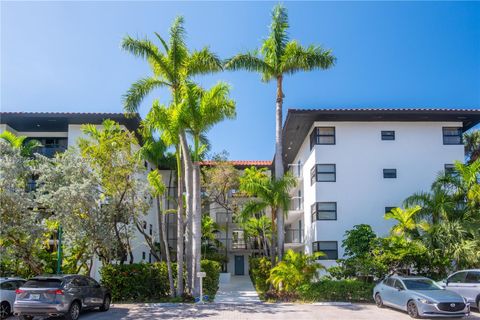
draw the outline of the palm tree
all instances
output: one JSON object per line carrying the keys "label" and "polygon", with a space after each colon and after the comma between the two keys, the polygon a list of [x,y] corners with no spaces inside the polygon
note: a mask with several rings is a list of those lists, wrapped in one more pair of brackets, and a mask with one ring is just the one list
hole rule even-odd
{"label": "palm tree", "polygon": [[[273,179],[265,173],[265,169],[259,169],[253,167],[245,169],[244,174],[240,179],[240,190],[244,192],[249,196],[255,197],[255,199],[246,202],[240,214],[240,220],[245,219],[245,217],[252,216],[257,213],[261,212],[270,207],[272,218],[272,230],[275,230],[275,220],[282,214],[286,213],[290,204],[290,197],[289,192],[291,188],[295,187],[297,182],[295,178],[288,173],[279,179]],[[271,247],[271,257],[272,265],[275,265],[275,254],[274,245],[275,241],[274,232],[272,232]],[[282,236],[284,231],[282,228]]]}
{"label": "palm tree", "polygon": [[[182,86],[181,94],[182,101],[179,105],[180,113],[183,117],[183,126],[192,134],[194,143],[193,158],[194,163],[193,166],[193,211],[200,214],[193,214],[192,231],[192,248],[195,264],[192,270],[200,270],[201,242],[201,204],[200,183],[200,169],[199,164],[202,146],[200,144],[201,137],[215,124],[227,118],[231,119],[235,117],[235,102],[229,98],[229,93],[230,89],[228,85],[221,82],[214,86],[208,91],[193,83],[189,82]],[[196,284],[197,279],[195,271],[191,275],[191,282]]]}
{"label": "palm tree", "polygon": [[422,208],[419,206],[415,206],[415,207],[403,209],[399,208],[394,208],[389,212],[384,215],[385,220],[393,219],[397,221],[396,225],[392,227],[391,231],[393,235],[401,237],[405,236],[409,234],[417,235],[419,229],[426,231],[429,227],[426,221],[416,222],[416,216]]}
{"label": "palm tree", "polygon": [[[156,197],[158,207],[159,215],[165,216],[165,213],[161,213],[161,202],[160,198],[164,193],[165,195],[166,187],[163,182],[162,177],[159,172],[157,170],[149,172],[148,177],[149,184],[151,185],[153,190],[152,194]],[[170,289],[170,293],[171,297],[175,297],[175,291],[171,261],[169,249],[167,236],[166,234],[165,219],[161,219],[163,220],[161,226],[161,241],[166,249],[165,252],[169,281]]]}
{"label": "palm tree", "polygon": [[[264,82],[275,80],[277,84],[276,101],[276,132],[275,155],[275,179],[281,179],[284,173],[282,145],[282,111],[284,95],[283,88],[283,79],[285,75],[292,74],[301,71],[311,71],[317,69],[327,69],[333,66],[336,59],[332,54],[330,50],[325,50],[321,47],[312,45],[303,48],[295,39],[290,41],[287,32],[289,27],[287,11],[285,7],[281,5],[276,5],[272,12],[272,22],[270,26],[270,33],[267,39],[265,39],[259,51],[243,53],[237,55],[227,60],[225,64],[225,68],[231,70],[245,69],[246,70],[260,73]],[[283,214],[278,214],[278,252],[279,260],[281,260],[284,252],[284,227]],[[279,208],[280,211],[284,208]]]}
{"label": "palm tree", "polygon": [[19,149],[22,156],[26,157],[30,157],[33,153],[35,149],[43,146],[39,141],[34,139],[26,140],[28,136],[17,136],[9,131],[5,131],[0,134],[0,138],[9,144],[15,149]]}
{"label": "palm tree", "polygon": [[[131,86],[124,98],[124,109],[128,112],[136,112],[143,99],[154,89],[164,87],[169,88],[172,96],[172,107],[179,111],[178,106],[181,100],[181,90],[190,77],[197,75],[222,71],[221,60],[206,47],[201,50],[190,52],[185,43],[185,33],[183,17],[177,17],[170,29],[170,38],[168,44],[159,34],[155,33],[161,45],[162,51],[149,40],[134,39],[128,36],[123,39],[122,48],[136,56],[146,59],[150,65],[153,75],[139,80]],[[193,213],[193,165],[184,128],[179,126],[178,134],[179,138],[179,151],[182,155],[185,174],[187,225],[187,260],[187,287],[191,288],[191,280],[196,272],[191,266],[192,260],[196,261],[200,259],[199,253],[193,257],[189,253],[192,249],[191,242],[192,216],[202,215],[198,207]],[[194,294],[198,294],[199,288],[198,281],[194,282]],[[200,226],[195,226],[194,230],[200,230]],[[199,223],[199,219],[194,220]]]}
{"label": "palm tree", "polygon": [[420,192],[408,197],[404,202],[405,207],[412,207],[416,205],[420,206],[421,208],[417,215],[419,217],[428,219],[432,224],[436,224],[442,220],[447,221],[455,218],[459,214],[456,214],[457,210],[457,203],[453,197],[445,190],[437,187],[433,187],[431,192]]}
{"label": "palm tree", "polygon": [[468,132],[464,133],[463,138],[464,143],[465,147],[465,153],[469,163],[473,163],[476,160],[480,158],[480,130],[475,130]]}

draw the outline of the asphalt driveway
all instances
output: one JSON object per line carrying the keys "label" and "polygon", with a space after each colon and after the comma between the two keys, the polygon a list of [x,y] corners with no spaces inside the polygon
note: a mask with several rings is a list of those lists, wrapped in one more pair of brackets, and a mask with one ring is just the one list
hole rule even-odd
{"label": "asphalt driveway", "polygon": [[[202,305],[180,304],[164,305],[156,304],[115,304],[110,311],[104,313],[92,311],[83,314],[79,320],[134,320],[171,319],[233,319],[237,320],[244,319],[274,320],[285,319],[291,320],[314,319],[357,320],[370,320],[374,319],[383,320],[394,320],[411,319],[406,313],[387,308],[379,309],[374,305],[366,304],[356,304],[335,306],[316,304],[276,304],[261,303],[257,304],[212,304]],[[480,320],[480,314],[475,309],[468,319]]]}

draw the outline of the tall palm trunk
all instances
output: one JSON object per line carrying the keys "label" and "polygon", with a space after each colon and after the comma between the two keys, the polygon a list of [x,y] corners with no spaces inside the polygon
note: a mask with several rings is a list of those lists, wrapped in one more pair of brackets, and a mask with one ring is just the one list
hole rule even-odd
{"label": "tall palm trunk", "polygon": [[[283,154],[282,147],[282,124],[283,120],[282,116],[283,100],[283,90],[282,85],[283,77],[278,75],[277,80],[277,88],[276,111],[276,134],[275,157],[275,179],[280,179],[284,176],[284,171],[282,155]],[[284,238],[285,234],[284,227],[284,217],[283,208],[277,208],[277,245],[278,259],[280,262],[283,258],[284,250]]]}
{"label": "tall palm trunk", "polygon": [[274,208],[272,208],[272,229],[271,238],[270,255],[271,263],[272,267],[275,266],[275,254],[276,256],[275,247],[275,222],[277,214],[277,210]]}
{"label": "tall palm trunk", "polygon": [[[170,289],[170,294],[172,298],[175,297],[175,290],[173,276],[171,261],[168,242],[166,227],[166,214],[162,213],[161,204],[159,197],[159,196],[156,197],[157,201],[157,205],[160,218],[161,222],[161,236],[160,243],[163,243],[163,246],[166,248],[165,253],[168,274]],[[167,192],[167,197],[168,195],[168,190]]]}
{"label": "tall palm trunk", "polygon": [[194,254],[192,248],[192,220],[193,215],[192,211],[193,203],[193,164],[191,158],[185,133],[186,132],[182,131],[179,136],[180,143],[182,151],[183,161],[185,172],[186,205],[186,235],[185,256],[187,268],[187,273],[186,277],[187,281],[187,291],[191,293],[192,287]]}
{"label": "tall palm trunk", "polygon": [[197,272],[201,272],[201,236],[202,238],[201,229],[201,208],[200,185],[200,167],[197,161],[193,167],[193,209],[192,232],[193,270],[192,269],[193,296],[199,296],[199,280],[196,276]]}
{"label": "tall palm trunk", "polygon": [[183,261],[184,251],[184,232],[183,209],[183,187],[184,189],[183,177],[184,169],[182,164],[181,155],[181,151],[179,147],[177,147],[176,157],[177,163],[177,174],[178,178],[177,185],[177,194],[178,198],[177,203],[178,203],[177,212],[177,296],[179,297],[183,296],[184,290],[184,283],[183,279],[184,267]]}
{"label": "tall palm trunk", "polygon": [[[163,222],[162,211],[159,196],[156,197],[157,205],[157,212],[158,230],[159,234],[160,252],[160,257],[163,262],[166,258],[166,250],[168,250],[168,244],[166,247],[162,240],[163,238],[163,230],[164,230],[163,226],[164,220]],[[158,167],[157,170],[159,170]]]}

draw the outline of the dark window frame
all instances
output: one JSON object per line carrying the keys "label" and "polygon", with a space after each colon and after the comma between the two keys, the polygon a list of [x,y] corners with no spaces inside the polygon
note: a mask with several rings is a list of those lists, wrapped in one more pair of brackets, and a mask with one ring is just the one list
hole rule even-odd
{"label": "dark window frame", "polygon": [[[462,127],[442,127],[442,133],[443,141],[443,145],[462,145],[463,143],[463,132]],[[445,140],[452,137],[458,137],[458,142],[450,143],[452,142],[448,142]],[[455,134],[446,134],[446,131],[453,129],[457,130],[457,133]]]}
{"label": "dark window frame", "polygon": [[381,140],[384,141],[394,141],[396,139],[395,132],[394,130],[382,130],[381,133]]}
{"label": "dark window frame", "polygon": [[[319,127],[314,127],[310,135],[310,150],[312,150],[315,145],[335,145],[336,143],[336,128],[331,126],[323,126]],[[322,137],[333,137],[333,143],[322,143],[321,140]],[[333,129],[333,134],[320,134],[320,129]]]}
{"label": "dark window frame", "polygon": [[[328,163],[322,163],[320,164],[315,164],[312,168],[310,172],[311,178],[311,185],[312,185],[316,182],[336,182],[336,164]],[[320,175],[318,174],[333,174],[333,180],[319,180],[318,176]],[[333,166],[333,172],[321,171],[319,171],[319,166]]]}
{"label": "dark window frame", "polygon": [[[339,255],[338,254],[338,241],[315,241],[313,242],[312,243],[312,251],[315,252],[322,252],[326,254],[325,256],[319,257],[319,260],[337,260]],[[321,243],[335,243],[336,249],[337,250],[330,250],[332,249],[324,250],[320,249]],[[333,258],[331,258],[328,254],[330,253],[334,253]]]}
{"label": "dark window frame", "polygon": [[[316,221],[336,221],[337,219],[337,213],[338,209],[337,202],[329,201],[331,202],[315,202],[311,207],[312,223]],[[321,212],[326,212],[330,213],[333,212],[334,214],[334,218],[326,219],[328,218],[319,218],[319,213]],[[320,210],[320,208],[319,208],[321,204],[334,204],[335,208],[334,210]]]}
{"label": "dark window frame", "polygon": [[393,168],[389,168],[387,169],[383,169],[383,178],[386,179],[397,179],[397,169]]}
{"label": "dark window frame", "polygon": [[444,170],[445,174],[454,174],[456,171],[455,165],[453,164],[444,164]]}

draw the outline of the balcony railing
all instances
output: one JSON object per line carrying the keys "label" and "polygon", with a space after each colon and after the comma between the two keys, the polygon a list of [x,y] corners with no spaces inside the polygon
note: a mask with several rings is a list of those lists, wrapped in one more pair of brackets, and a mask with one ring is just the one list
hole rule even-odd
{"label": "balcony railing", "polygon": [[56,153],[61,153],[65,152],[67,148],[64,146],[43,146],[45,147],[40,147],[35,150],[35,153],[38,153],[50,158],[54,157]]}
{"label": "balcony railing", "polygon": [[303,179],[302,166],[301,164],[288,164],[289,168],[288,170],[292,175],[293,176],[298,179]]}
{"label": "balcony railing", "polygon": [[303,211],[303,197],[296,196],[298,197],[291,197],[290,206],[289,211]]}
{"label": "balcony railing", "polygon": [[302,243],[303,241],[303,229],[286,229],[285,232],[285,243]]}

